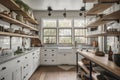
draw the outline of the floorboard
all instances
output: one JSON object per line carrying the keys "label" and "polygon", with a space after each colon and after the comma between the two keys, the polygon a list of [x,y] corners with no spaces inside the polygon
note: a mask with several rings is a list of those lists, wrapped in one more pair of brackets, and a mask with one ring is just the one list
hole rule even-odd
{"label": "floorboard", "polygon": [[76,77],[76,73],[75,68],[73,68],[69,70],[64,70],[56,66],[54,67],[49,67],[51,66],[47,67],[45,67],[41,66],[43,67],[39,67],[34,73],[29,80],[77,80]]}

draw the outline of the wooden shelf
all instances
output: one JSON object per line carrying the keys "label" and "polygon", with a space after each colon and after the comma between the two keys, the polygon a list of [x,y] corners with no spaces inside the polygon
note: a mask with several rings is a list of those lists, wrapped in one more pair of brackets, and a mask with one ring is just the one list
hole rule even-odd
{"label": "wooden shelf", "polygon": [[[102,3],[111,2],[109,3],[115,2],[119,2],[119,0],[99,0],[99,2]],[[94,3],[92,2],[97,2],[98,0],[83,0],[84,3],[92,3],[90,2]]]}
{"label": "wooden shelf", "polygon": [[40,38],[37,36],[32,36],[20,34],[7,32],[0,32],[0,35],[3,36],[9,36],[16,37],[20,37],[33,38]]}
{"label": "wooden shelf", "polygon": [[118,32],[106,32],[98,34],[89,35],[86,37],[92,37],[105,36],[120,36],[120,31]]}
{"label": "wooden shelf", "polygon": [[107,15],[103,16],[103,18],[101,18],[92,23],[90,23],[87,27],[87,28],[92,27],[99,27],[97,26],[102,25],[114,20],[120,19],[120,15],[118,14],[120,14],[120,10],[116,11]]}
{"label": "wooden shelf", "polygon": [[5,6],[9,9],[16,12],[16,13],[21,14],[22,14],[25,19],[26,17],[26,21],[27,20],[33,24],[37,24],[39,23],[35,20],[27,13],[23,10],[12,0],[0,0],[0,3]]}
{"label": "wooden shelf", "polygon": [[117,76],[120,77],[120,67],[117,66],[117,64],[116,66],[114,62],[108,60],[108,55],[107,54],[103,57],[97,56],[94,54],[90,52],[82,51],[78,49],[77,52],[81,55],[85,57],[95,63],[99,65],[105,69],[111,72]]}
{"label": "wooden shelf", "polygon": [[[78,64],[88,75],[90,72],[87,68],[83,63],[82,61],[79,61]],[[98,80],[96,76],[100,74],[101,73],[95,72],[97,73],[93,72],[92,71],[92,76],[94,80]]]}
{"label": "wooden shelf", "polygon": [[0,14],[0,18],[5,21],[13,24],[20,25],[21,27],[28,28],[31,30],[37,31],[39,30],[26,24],[14,19],[3,14]]}
{"label": "wooden shelf", "polygon": [[98,3],[100,4],[96,4],[93,8],[88,11],[86,15],[95,15],[101,12],[102,12],[108,8],[112,6],[112,2],[111,4],[102,3]]}

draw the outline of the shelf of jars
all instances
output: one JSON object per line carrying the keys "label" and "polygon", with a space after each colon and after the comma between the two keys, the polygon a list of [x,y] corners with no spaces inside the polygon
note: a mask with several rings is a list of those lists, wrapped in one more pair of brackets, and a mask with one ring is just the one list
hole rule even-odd
{"label": "shelf of jars", "polygon": [[96,21],[89,24],[88,25],[87,27],[89,28],[90,27],[98,27],[99,25],[103,25],[107,23],[112,21],[119,20],[120,19],[120,15],[118,14],[120,14],[120,10],[116,11],[104,16],[101,18],[97,20]]}
{"label": "shelf of jars", "polygon": [[15,33],[5,32],[0,32],[0,35],[3,36],[10,36],[15,37],[19,37],[32,38],[40,38],[38,36],[32,35],[28,35]]}
{"label": "shelf of jars", "polygon": [[[33,16],[27,13],[29,12],[27,12],[22,8],[20,8],[22,7],[18,5],[15,1],[16,0],[0,0],[0,3],[12,11],[16,12],[17,14],[21,14],[25,19],[26,17],[26,21],[27,19],[30,23],[34,24],[38,24],[38,22],[34,19],[35,18],[30,16]],[[9,4],[9,5],[8,6],[8,4]]]}
{"label": "shelf of jars", "polygon": [[22,27],[27,28],[31,30],[38,31],[38,29],[34,27],[29,26],[29,25],[24,23],[12,18],[5,14],[1,13],[0,12],[0,16],[1,20],[14,24],[19,25]]}

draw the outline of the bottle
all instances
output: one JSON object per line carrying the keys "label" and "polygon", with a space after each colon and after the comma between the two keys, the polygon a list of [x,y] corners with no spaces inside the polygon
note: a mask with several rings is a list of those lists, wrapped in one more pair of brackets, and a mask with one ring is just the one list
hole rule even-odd
{"label": "bottle", "polygon": [[108,60],[113,61],[112,54],[113,56],[113,52],[110,45],[108,53]]}

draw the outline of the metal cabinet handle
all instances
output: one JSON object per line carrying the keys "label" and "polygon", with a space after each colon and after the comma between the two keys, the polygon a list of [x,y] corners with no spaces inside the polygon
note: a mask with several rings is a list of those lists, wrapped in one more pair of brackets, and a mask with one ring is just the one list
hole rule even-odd
{"label": "metal cabinet handle", "polygon": [[4,76],[1,80],[5,80]]}
{"label": "metal cabinet handle", "polygon": [[52,51],[54,51],[53,49]]}
{"label": "metal cabinet handle", "polygon": [[48,50],[43,50],[46,51]]}
{"label": "metal cabinet handle", "polygon": [[34,55],[36,53],[31,54]]}
{"label": "metal cabinet handle", "polygon": [[54,56],[54,54],[51,55]]}
{"label": "metal cabinet handle", "polygon": [[5,70],[6,68],[7,67],[2,67],[2,70]]}
{"label": "metal cabinet handle", "polygon": [[21,60],[17,60],[17,63],[21,62],[19,61]]}
{"label": "metal cabinet handle", "polygon": [[44,54],[44,56],[47,56],[47,54]]}

